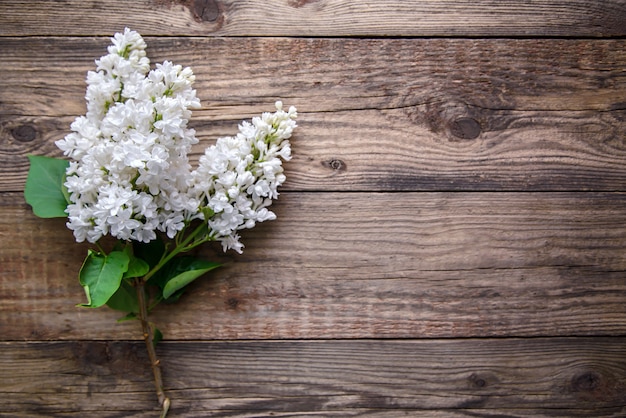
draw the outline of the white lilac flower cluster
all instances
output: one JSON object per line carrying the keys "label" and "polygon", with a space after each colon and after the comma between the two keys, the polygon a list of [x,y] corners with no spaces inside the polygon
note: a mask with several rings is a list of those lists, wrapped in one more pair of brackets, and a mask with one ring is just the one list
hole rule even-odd
{"label": "white lilac flower cluster", "polygon": [[156,238],[158,230],[172,238],[195,218],[207,222],[210,239],[221,241],[225,250],[231,248],[241,253],[242,246],[237,231],[276,217],[267,208],[278,194],[277,187],[285,181],[281,162],[290,158],[289,138],[295,126],[296,108],[283,111],[281,102],[276,103],[277,111],[241,124],[237,136],[218,139],[215,145],[208,148],[197,169],[192,171],[187,155],[197,141],[194,130],[186,126],[192,109],[201,107],[195,91],[191,87],[195,77],[190,69],[166,61],[152,70],[145,52],[146,44],[137,32],[127,30],[114,36],[107,55],[96,61],[97,71],[89,71],[87,78],[87,114],[77,118],[71,125],[72,133],[55,143],[71,160],[65,184],[70,196],[68,227],[72,230],[77,241],[97,242],[105,234],[121,239],[148,242]]}
{"label": "white lilac flower cluster", "polygon": [[[214,146],[209,147],[200,159],[198,168],[193,172],[190,190],[191,196],[200,202],[200,207],[209,209],[210,218],[206,220],[214,238],[221,241],[225,250],[231,248],[240,253],[243,246],[240,242],[237,230],[254,227],[257,222],[275,219],[275,214],[267,208],[278,195],[277,189],[285,180],[281,160],[288,160],[292,157],[289,139],[296,125],[295,120],[297,115],[295,107],[291,107],[285,112],[280,101],[276,104],[277,111],[273,113],[265,113],[260,117],[253,118],[251,123],[244,121],[239,127],[239,133],[233,137],[219,138]],[[204,220],[205,210],[200,213]]]}

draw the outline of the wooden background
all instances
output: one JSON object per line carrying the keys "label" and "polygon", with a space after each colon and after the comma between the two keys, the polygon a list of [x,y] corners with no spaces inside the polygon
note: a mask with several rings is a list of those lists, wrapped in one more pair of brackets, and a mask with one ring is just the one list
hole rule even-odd
{"label": "wooden background", "polygon": [[293,139],[294,159],[286,165],[288,179],[274,208],[279,218],[242,234],[246,248],[242,256],[209,246],[202,253],[227,265],[194,285],[179,305],[163,307],[153,317],[167,338],[159,347],[167,393],[173,400],[172,417],[598,417],[626,417],[626,0],[563,0],[413,0],[362,1],[316,0],[252,0],[0,1],[0,417],[156,417],[156,398],[138,323],[116,324],[117,312],[75,308],[85,298],[76,277],[88,246],[76,244],[62,221],[34,218],[22,195],[28,166],[26,154],[61,156],[53,142],[68,133],[71,120],[85,112],[85,76],[109,45],[109,37],[128,26],[144,35],[152,63],[168,60],[193,67],[202,107],[191,120],[202,142],[194,150],[194,160],[215,137],[233,133],[239,121],[270,109],[276,98],[299,108],[299,127]]}

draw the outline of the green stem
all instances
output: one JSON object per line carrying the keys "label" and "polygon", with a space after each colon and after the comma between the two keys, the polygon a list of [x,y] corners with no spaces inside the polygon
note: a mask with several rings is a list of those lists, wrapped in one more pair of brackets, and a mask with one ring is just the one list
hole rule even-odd
{"label": "green stem", "polygon": [[182,252],[188,251],[205,242],[208,241],[208,238],[201,239],[196,241],[194,241],[198,235],[206,230],[206,224],[202,223],[186,238],[181,242],[169,253],[162,257],[158,264],[149,271],[143,278],[143,282],[146,282],[155,274],[168,262],[177,255]]}

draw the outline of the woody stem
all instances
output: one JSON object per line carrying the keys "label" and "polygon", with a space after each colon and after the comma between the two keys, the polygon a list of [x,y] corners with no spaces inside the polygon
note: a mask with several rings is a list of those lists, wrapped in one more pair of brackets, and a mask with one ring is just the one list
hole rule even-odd
{"label": "woody stem", "polygon": [[170,406],[170,399],[164,394],[162,377],[161,373],[160,362],[156,355],[154,340],[154,329],[148,321],[148,315],[144,283],[144,279],[138,278],[135,283],[139,307],[139,319],[141,323],[144,339],[154,377],[154,382],[159,404],[162,408],[161,418],[165,418]]}

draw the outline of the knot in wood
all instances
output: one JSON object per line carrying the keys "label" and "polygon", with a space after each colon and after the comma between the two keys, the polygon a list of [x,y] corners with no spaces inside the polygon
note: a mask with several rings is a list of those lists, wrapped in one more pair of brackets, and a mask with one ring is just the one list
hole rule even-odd
{"label": "knot in wood", "polygon": [[11,134],[17,141],[22,142],[29,142],[34,140],[37,136],[37,132],[35,128],[31,125],[25,124],[27,125],[21,125],[11,130]]}
{"label": "knot in wood", "polygon": [[219,5],[216,0],[192,0],[191,5],[191,10],[195,18],[198,20],[206,22],[213,22],[217,20],[220,14],[220,9]]}
{"label": "knot in wood", "polygon": [[322,161],[322,165],[325,167],[329,168],[336,171],[343,171],[347,169],[347,167],[345,163],[341,160],[339,159],[333,158],[328,160]]}
{"label": "knot in wood", "polygon": [[451,122],[449,126],[451,134],[456,137],[462,139],[475,139],[480,135],[481,131],[481,127],[479,123],[474,119],[469,117],[461,117]]}
{"label": "knot in wood", "polygon": [[317,0],[289,0],[288,3],[288,5],[294,8],[300,8],[310,3],[313,3],[319,1]]}
{"label": "knot in wood", "polygon": [[593,391],[599,387],[601,379],[599,375],[593,372],[586,372],[581,374],[577,375],[572,378],[572,389],[577,392],[589,392]]}
{"label": "knot in wood", "polygon": [[469,380],[472,386],[476,388],[482,388],[486,386],[487,384],[486,380],[475,374],[471,374],[469,377]]}
{"label": "knot in wood", "polygon": [[227,300],[227,304],[230,309],[237,309],[237,306],[238,308],[240,302],[238,298],[234,297],[231,297]]}

